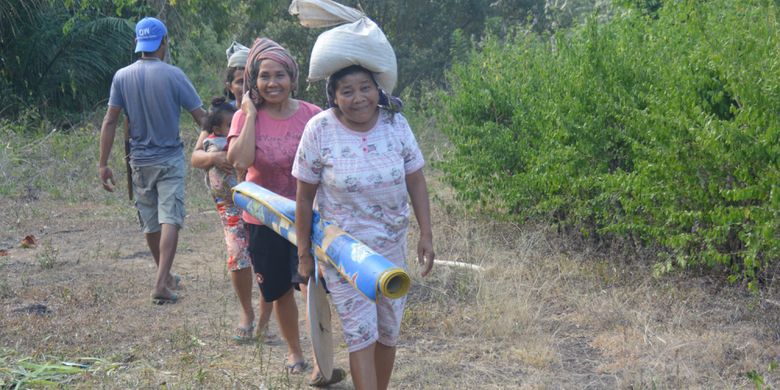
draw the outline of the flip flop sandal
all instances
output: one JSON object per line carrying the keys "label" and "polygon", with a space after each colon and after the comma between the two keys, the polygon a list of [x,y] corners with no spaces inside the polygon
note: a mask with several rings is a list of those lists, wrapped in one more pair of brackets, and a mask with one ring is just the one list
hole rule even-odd
{"label": "flip flop sandal", "polygon": [[308,364],[304,361],[303,360],[290,364],[288,364],[284,367],[286,367],[286,371],[290,374],[303,374],[308,367]]}
{"label": "flip flop sandal", "polygon": [[236,333],[233,337],[233,340],[238,343],[247,343],[255,340],[254,332],[255,324],[253,323],[246,327],[240,327],[240,326],[235,329]]}
{"label": "flip flop sandal", "polygon": [[174,293],[169,297],[152,297],[151,300],[152,304],[157,305],[173,304],[177,303],[177,302],[179,298],[178,294]]}
{"label": "flip flop sandal", "polygon": [[346,371],[341,368],[335,368],[332,372],[330,380],[326,380],[322,374],[318,373],[316,378],[308,382],[308,385],[312,387],[318,387],[320,388],[329,386],[338,383],[342,381],[346,378]]}

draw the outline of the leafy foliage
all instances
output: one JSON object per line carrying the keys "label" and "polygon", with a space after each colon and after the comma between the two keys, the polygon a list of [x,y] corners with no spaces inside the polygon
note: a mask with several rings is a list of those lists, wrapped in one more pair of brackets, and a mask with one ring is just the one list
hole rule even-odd
{"label": "leafy foliage", "polygon": [[[171,61],[187,73],[204,99],[221,92],[225,61],[222,52],[234,40],[250,45],[257,36],[267,36],[284,44],[297,57],[305,78],[311,46],[321,30],[303,29],[287,12],[290,0],[271,0],[260,2],[241,0],[141,0],[0,0],[0,39],[3,49],[0,55],[0,114],[9,117],[19,114],[29,105],[38,107],[45,117],[58,123],[79,120],[107,97],[111,77],[117,69],[133,61],[132,47],[134,22],[145,16],[157,16],[168,26]],[[512,25],[524,24],[534,31],[549,31],[575,24],[584,15],[601,12],[608,0],[526,0],[520,1],[466,0],[448,1],[366,0],[359,2],[352,0],[343,3],[360,7],[383,28],[395,48],[399,65],[398,93],[421,93],[420,89],[444,85],[444,70],[453,62],[465,57],[474,43],[479,41],[485,29],[502,34]],[[323,101],[321,85],[314,85],[300,91],[299,97],[317,102]]]}
{"label": "leafy foliage", "polygon": [[[117,17],[96,15],[91,9],[68,9],[63,2],[30,2],[13,0],[0,7],[9,19],[3,24],[1,41],[4,47],[0,72],[4,92],[0,99],[5,111],[3,115],[16,113],[26,105],[34,104],[43,111],[56,116],[61,111],[76,112],[91,110],[96,100],[105,95],[114,71],[131,60],[133,33],[131,25],[125,20]],[[9,13],[5,10],[14,8],[22,11]]]}
{"label": "leafy foliage", "polygon": [[717,1],[670,1],[650,12],[635,8],[605,23],[591,22],[569,33],[560,32],[549,39],[518,33],[505,44],[492,37],[486,40],[484,48],[451,72],[452,93],[441,97],[443,107],[437,119],[457,148],[443,167],[462,196],[512,218],[550,218],[588,234],[624,236],[664,248],[658,271],[694,264],[728,268],[734,280],[744,277],[752,283],[780,254],[778,158],[780,79],[777,10],[775,2],[755,0],[741,2]]}

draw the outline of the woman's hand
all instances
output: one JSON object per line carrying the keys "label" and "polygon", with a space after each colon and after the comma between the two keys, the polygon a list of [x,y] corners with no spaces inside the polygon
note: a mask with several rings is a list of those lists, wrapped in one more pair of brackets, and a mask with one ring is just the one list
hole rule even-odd
{"label": "woman's hand", "polygon": [[305,279],[309,278],[313,272],[314,268],[314,257],[309,253],[301,255],[300,253],[299,256],[298,273]]}
{"label": "woman's hand", "polygon": [[242,98],[241,107],[242,111],[248,116],[252,116],[256,115],[257,111],[253,101],[251,99],[249,94],[249,90],[245,92]]}
{"label": "woman's hand", "polygon": [[412,205],[420,230],[420,237],[417,248],[417,261],[423,268],[421,274],[423,277],[427,276],[433,266],[435,255],[432,242],[433,238],[430,214],[430,206],[428,196],[427,186],[422,168],[412,173],[406,175],[407,190],[410,196]]}
{"label": "woman's hand", "polygon": [[210,165],[222,170],[230,172],[234,169],[233,164],[230,163],[227,158],[227,151],[221,152],[209,153],[211,159],[211,163]]}
{"label": "woman's hand", "polygon": [[427,276],[432,269],[434,262],[435,254],[433,248],[432,240],[432,236],[421,236],[418,242],[417,249],[417,261],[423,268],[421,275],[423,277]]}
{"label": "woman's hand", "polygon": [[256,139],[255,124],[257,116],[257,111],[249,96],[247,91],[242,98],[241,111],[234,114],[234,123],[231,123],[231,129],[235,126],[241,129],[237,136],[229,144],[227,158],[238,171],[244,171],[253,166],[256,152]]}
{"label": "woman's hand", "polygon": [[307,278],[311,276],[313,272],[315,259],[313,258],[311,250],[311,234],[314,198],[315,198],[318,185],[297,180],[295,218],[295,227],[298,239],[298,246],[297,244],[299,259],[298,272],[302,277]]}

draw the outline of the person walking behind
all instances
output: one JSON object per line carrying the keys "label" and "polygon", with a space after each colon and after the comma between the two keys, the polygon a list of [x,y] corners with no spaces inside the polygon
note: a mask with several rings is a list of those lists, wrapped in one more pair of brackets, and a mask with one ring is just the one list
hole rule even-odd
{"label": "person walking behind", "polygon": [[179,68],[162,62],[168,49],[167,27],[159,20],[148,16],[136,23],[136,53],[141,53],[140,58],[132,64],[117,71],[112,81],[107,111],[101,127],[99,168],[99,177],[105,190],[113,193],[116,183],[108,163],[120,114],[124,110],[129,120],[130,162],[132,170],[132,187],[140,223],[150,250],[157,266],[156,281],[151,293],[152,304],[176,303],[179,297],[172,289],[178,288],[178,279],[170,273],[177,248],[179,229],[183,226],[184,216],[185,161],[182,141],[179,134],[180,108],[184,108],[200,126],[205,116],[201,101],[189,79]]}
{"label": "person walking behind", "polygon": [[224,79],[224,95],[230,100],[230,104],[240,110],[241,105],[241,99],[243,96],[244,72],[249,52],[248,48],[236,42],[234,42],[226,51],[228,63]]}
{"label": "person walking behind", "polygon": [[[253,274],[250,261],[231,261],[237,253],[241,255],[246,252],[249,260],[246,244],[247,229],[241,217],[239,210],[232,202],[232,198],[225,194],[222,205],[217,201],[217,205],[223,224],[229,224],[225,227],[226,240],[232,240],[233,244],[228,241],[228,264],[230,280],[240,304],[239,323],[233,336],[234,342],[245,343],[255,340],[255,316],[252,304],[252,296]],[[244,70],[249,49],[235,42],[227,50],[228,60],[224,83],[224,94],[230,101],[228,105],[235,108],[239,108],[243,94]],[[227,159],[227,150],[225,142],[225,148],[208,152],[205,144],[211,133],[203,129],[198,139],[191,158],[191,166],[209,171],[216,170],[224,172],[228,171],[235,172],[238,181],[242,181],[246,171],[236,172],[232,164]],[[268,330],[268,326],[273,308],[273,304],[266,302],[261,296],[259,307],[258,335],[264,336],[264,342],[272,343],[276,340],[273,334]],[[227,123],[229,129],[233,114],[232,111]]]}
{"label": "person walking behind", "polygon": [[[270,39],[258,38],[250,50],[244,77],[244,96],[241,103],[241,110],[234,115],[229,136],[228,158],[237,169],[248,169],[246,179],[290,199],[295,199],[297,181],[290,175],[295,154],[304,128],[308,120],[321,111],[318,106],[290,97],[297,88],[298,65],[288,51]],[[303,373],[308,366],[302,355],[298,325],[298,313],[293,288],[297,286],[305,293],[305,280],[297,274],[297,248],[254,217],[245,212],[243,216],[249,227],[249,248],[257,281],[266,302],[273,302],[278,324],[288,347],[287,368],[290,373]],[[316,366],[311,375],[315,378],[319,372]],[[343,379],[345,375],[341,375],[334,383]]]}

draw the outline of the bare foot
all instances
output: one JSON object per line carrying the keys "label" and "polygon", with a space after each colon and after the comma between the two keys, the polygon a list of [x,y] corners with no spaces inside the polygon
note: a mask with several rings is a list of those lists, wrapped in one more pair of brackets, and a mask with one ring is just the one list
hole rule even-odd
{"label": "bare foot", "polygon": [[309,383],[315,383],[319,380],[320,372],[316,362],[313,364],[312,373],[309,379]]}
{"label": "bare foot", "polygon": [[181,288],[180,284],[182,279],[181,276],[174,274],[169,274],[166,283],[166,287],[170,290],[178,290]]}
{"label": "bare foot", "polygon": [[172,299],[172,298],[177,295],[167,287],[162,290],[153,290],[151,294],[152,298],[157,299]]}

